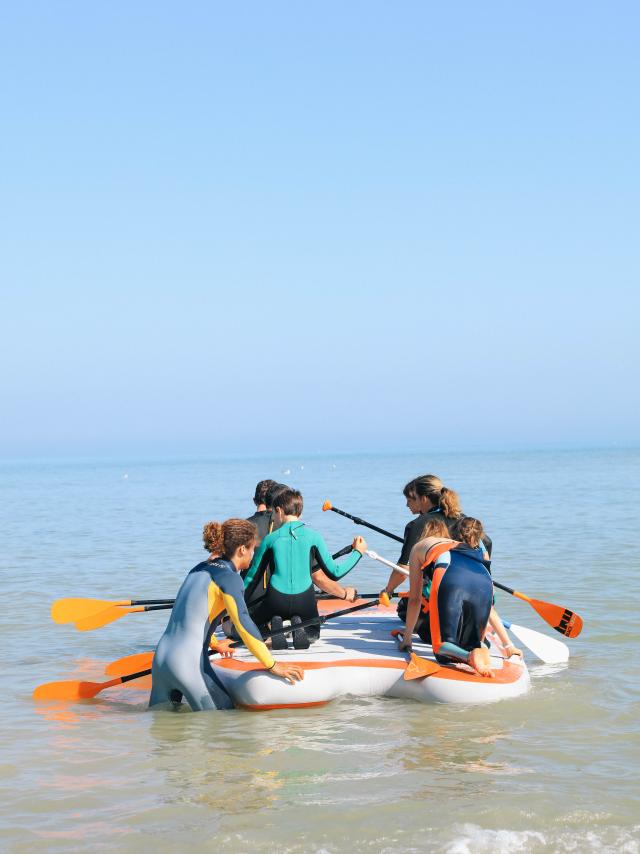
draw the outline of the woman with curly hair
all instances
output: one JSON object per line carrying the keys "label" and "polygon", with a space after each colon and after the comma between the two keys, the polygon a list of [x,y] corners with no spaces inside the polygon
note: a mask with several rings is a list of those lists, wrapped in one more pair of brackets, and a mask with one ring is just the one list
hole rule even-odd
{"label": "woman with curly hair", "polygon": [[210,522],[205,525],[203,533],[204,547],[209,553],[208,559],[195,566],[188,574],[177,595],[168,624],[156,648],[152,668],[152,688],[149,706],[170,702],[178,705],[184,697],[193,711],[233,708],[233,703],[209,662],[211,636],[219,624],[223,613],[227,612],[241,640],[269,672],[292,683],[302,679],[304,674],[300,666],[276,663],[263,641],[259,630],[249,616],[244,598],[244,586],[239,573],[250,566],[254,553],[257,533],[255,525],[243,519],[229,519],[223,523]]}

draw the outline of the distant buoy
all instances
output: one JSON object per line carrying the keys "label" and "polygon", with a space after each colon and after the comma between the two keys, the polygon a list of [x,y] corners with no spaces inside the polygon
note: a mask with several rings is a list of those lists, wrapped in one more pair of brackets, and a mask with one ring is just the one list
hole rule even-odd
{"label": "distant buoy", "polygon": [[285,475],[287,475],[291,474],[291,470],[289,469],[283,469],[281,473]]}

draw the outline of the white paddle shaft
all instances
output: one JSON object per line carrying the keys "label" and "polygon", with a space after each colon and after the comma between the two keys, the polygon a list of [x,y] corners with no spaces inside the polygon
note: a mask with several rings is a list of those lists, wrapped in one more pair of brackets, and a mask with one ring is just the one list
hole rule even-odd
{"label": "white paddle shaft", "polygon": [[382,557],[373,551],[367,550],[365,554],[372,559],[376,560],[407,577],[410,575],[409,571],[390,561]]}

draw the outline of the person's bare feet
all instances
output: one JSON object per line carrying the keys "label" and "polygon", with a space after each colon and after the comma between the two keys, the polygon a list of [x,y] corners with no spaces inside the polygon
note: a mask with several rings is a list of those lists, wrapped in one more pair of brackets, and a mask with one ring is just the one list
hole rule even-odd
{"label": "person's bare feet", "polygon": [[494,674],[491,668],[491,660],[489,651],[484,645],[471,651],[468,664],[480,675],[486,677],[493,678]]}

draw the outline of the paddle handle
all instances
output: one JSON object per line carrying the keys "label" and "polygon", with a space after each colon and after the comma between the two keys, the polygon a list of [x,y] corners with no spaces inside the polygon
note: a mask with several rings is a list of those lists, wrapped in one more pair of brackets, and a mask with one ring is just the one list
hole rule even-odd
{"label": "paddle handle", "polygon": [[128,603],[130,606],[155,605],[173,605],[175,601],[175,597],[174,599],[160,599],[138,600],[132,600]]}
{"label": "paddle handle", "polygon": [[359,517],[354,516],[340,509],[335,507],[328,501],[326,501],[323,506],[323,511],[330,510],[351,520],[355,524],[363,526],[375,531],[383,535],[402,543],[404,542],[403,538],[364,520]]}

